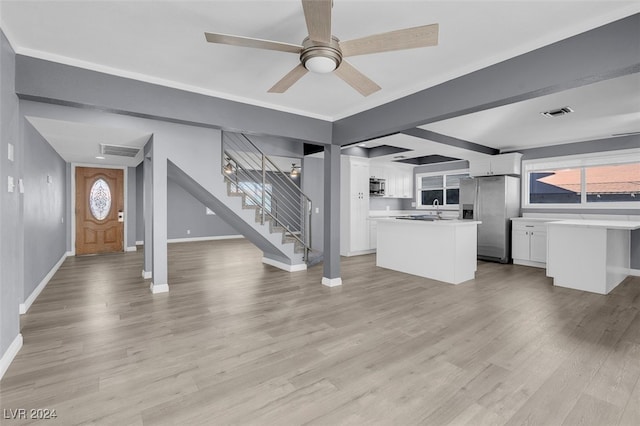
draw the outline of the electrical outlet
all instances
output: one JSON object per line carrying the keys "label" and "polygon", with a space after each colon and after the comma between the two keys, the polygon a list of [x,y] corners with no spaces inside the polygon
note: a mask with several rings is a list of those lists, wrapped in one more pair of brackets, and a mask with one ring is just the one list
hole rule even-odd
{"label": "electrical outlet", "polygon": [[189,229],[186,231],[187,235],[190,235],[191,231]]}
{"label": "electrical outlet", "polygon": [[319,212],[319,207],[316,207],[315,209],[315,213],[318,214]]}

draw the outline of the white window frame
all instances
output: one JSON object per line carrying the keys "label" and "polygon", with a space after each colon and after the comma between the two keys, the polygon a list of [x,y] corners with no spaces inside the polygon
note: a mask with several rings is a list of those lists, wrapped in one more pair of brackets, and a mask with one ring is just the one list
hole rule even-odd
{"label": "white window frame", "polygon": [[[463,168],[465,169],[447,170],[447,171],[419,173],[415,175],[415,197],[416,209],[425,210],[434,210],[433,205],[423,205],[421,202],[422,198],[421,193],[422,189],[421,186],[422,178],[424,177],[443,176],[443,197],[446,201],[446,189],[454,189],[457,187],[447,187],[446,182],[447,176],[450,175],[469,174],[469,168]],[[459,208],[459,204],[444,204],[439,206],[439,209],[445,211],[457,211]]]}
{"label": "white window frame", "polygon": [[[640,209],[640,200],[632,202],[617,202],[587,203],[585,183],[585,168],[592,166],[599,166],[618,165],[634,163],[640,163],[640,149],[613,151],[565,156],[526,160],[522,160],[522,207],[528,209],[601,209]],[[530,203],[530,172],[553,169],[566,169],[569,168],[581,169],[581,203]]]}

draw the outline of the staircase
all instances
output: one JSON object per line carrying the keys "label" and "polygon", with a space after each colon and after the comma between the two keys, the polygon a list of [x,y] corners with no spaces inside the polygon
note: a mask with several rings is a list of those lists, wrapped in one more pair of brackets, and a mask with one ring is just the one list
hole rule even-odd
{"label": "staircase", "polygon": [[280,234],[282,245],[292,244],[294,253],[301,255],[303,262],[310,264],[311,238],[311,201],[302,191],[299,185],[292,179],[288,173],[282,170],[245,135],[236,133],[222,132],[222,163],[221,168],[227,187],[227,196],[240,198],[242,209],[252,210],[255,223],[267,229],[270,234]]}

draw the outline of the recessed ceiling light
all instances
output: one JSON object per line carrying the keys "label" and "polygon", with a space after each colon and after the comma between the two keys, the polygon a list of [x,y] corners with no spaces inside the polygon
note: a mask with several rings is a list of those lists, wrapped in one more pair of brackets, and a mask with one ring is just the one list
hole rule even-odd
{"label": "recessed ceiling light", "polygon": [[103,156],[96,156],[95,158],[100,160],[104,160],[106,158]]}
{"label": "recessed ceiling light", "polygon": [[574,110],[569,107],[564,107],[560,108],[540,113],[544,116],[552,118],[561,116],[574,112]]}

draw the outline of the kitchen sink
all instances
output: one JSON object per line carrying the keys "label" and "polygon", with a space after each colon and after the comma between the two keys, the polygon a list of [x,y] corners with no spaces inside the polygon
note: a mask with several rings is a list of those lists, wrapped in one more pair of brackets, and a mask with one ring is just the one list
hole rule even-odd
{"label": "kitchen sink", "polygon": [[431,221],[448,220],[453,220],[450,218],[444,218],[431,215],[412,215],[410,216],[402,216],[396,217],[396,219],[409,220]]}

